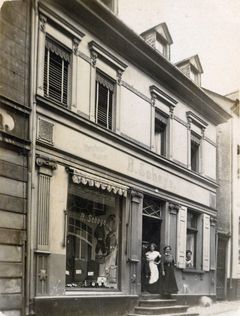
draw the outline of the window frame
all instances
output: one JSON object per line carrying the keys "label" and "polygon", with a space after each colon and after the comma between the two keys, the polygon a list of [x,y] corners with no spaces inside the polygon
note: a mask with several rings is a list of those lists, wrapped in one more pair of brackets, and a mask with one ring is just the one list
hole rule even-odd
{"label": "window frame", "polygon": [[[201,137],[192,131],[191,132],[191,141],[190,139],[191,145],[191,159],[190,157],[191,163],[191,170],[196,172],[200,172],[200,153],[201,141]],[[193,152],[194,150],[194,154],[193,156]],[[194,163],[194,168],[193,166]],[[193,160],[194,158],[194,162]]]}

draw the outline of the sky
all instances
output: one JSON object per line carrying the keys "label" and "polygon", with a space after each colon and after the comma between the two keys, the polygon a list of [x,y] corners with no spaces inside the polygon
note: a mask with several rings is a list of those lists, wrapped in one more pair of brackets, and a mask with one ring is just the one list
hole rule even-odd
{"label": "sky", "polygon": [[176,62],[196,54],[198,54],[204,71],[202,78],[202,85],[203,87],[224,95],[234,91],[240,89],[240,0],[137,0],[119,0],[119,17],[138,34],[162,22],[166,22],[173,40],[173,44],[171,47],[171,62]]}
{"label": "sky", "polygon": [[[119,0],[119,17],[138,34],[162,22],[166,22],[174,42],[171,48],[171,62],[176,62],[196,54],[198,54],[204,71],[202,78],[202,86],[223,95],[240,89],[240,0]],[[0,0],[0,6],[5,1]]]}

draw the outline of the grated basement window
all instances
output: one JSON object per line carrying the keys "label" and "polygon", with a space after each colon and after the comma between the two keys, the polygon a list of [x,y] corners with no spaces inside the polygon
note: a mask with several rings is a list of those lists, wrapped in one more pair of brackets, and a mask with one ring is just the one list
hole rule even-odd
{"label": "grated basement window", "polygon": [[108,129],[112,129],[113,127],[113,100],[114,86],[114,82],[111,81],[103,75],[98,73],[97,72],[96,81],[96,122],[100,125]]}
{"label": "grated basement window", "polygon": [[44,69],[44,95],[52,99],[61,103],[66,107],[68,103],[68,89],[69,81],[68,83],[70,60],[70,54],[63,48],[52,40],[48,38],[46,40],[45,52]]}

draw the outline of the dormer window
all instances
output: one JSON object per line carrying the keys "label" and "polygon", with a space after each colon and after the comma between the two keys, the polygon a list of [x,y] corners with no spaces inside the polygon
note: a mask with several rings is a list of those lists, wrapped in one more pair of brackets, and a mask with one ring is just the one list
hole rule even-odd
{"label": "dormer window", "polygon": [[198,55],[196,55],[189,58],[183,60],[177,63],[176,64],[177,67],[187,76],[196,84],[199,86],[201,86],[201,75],[203,72],[203,70]]}
{"label": "dormer window", "polygon": [[112,11],[117,14],[118,12],[118,0],[100,0],[102,3]]}
{"label": "dormer window", "polygon": [[170,46],[173,42],[167,26],[166,23],[162,23],[142,33],[141,35],[147,43],[163,56],[169,60],[170,60]]}

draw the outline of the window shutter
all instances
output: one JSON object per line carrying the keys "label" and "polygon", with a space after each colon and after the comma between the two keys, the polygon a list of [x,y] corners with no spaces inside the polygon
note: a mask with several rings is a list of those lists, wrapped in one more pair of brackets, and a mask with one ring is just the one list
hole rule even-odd
{"label": "window shutter", "polygon": [[55,42],[48,38],[46,40],[45,54],[44,67],[44,92],[45,96],[49,97],[57,101],[62,103],[63,105],[67,105],[68,101],[68,85],[70,54],[61,47]]}
{"label": "window shutter", "polygon": [[177,265],[178,267],[183,269],[185,268],[186,258],[186,238],[187,218],[187,208],[182,206],[181,206],[178,212],[177,227]]}
{"label": "window shutter", "polygon": [[203,270],[205,271],[209,271],[210,267],[210,216],[206,214],[204,214],[203,217]]}

